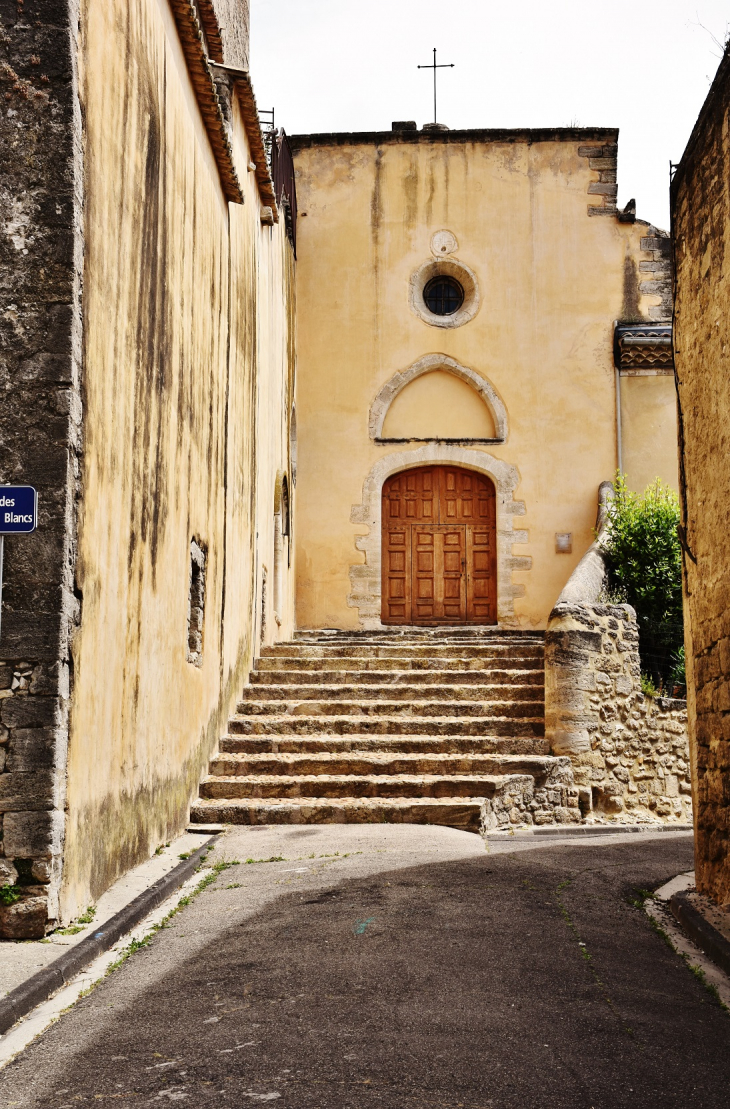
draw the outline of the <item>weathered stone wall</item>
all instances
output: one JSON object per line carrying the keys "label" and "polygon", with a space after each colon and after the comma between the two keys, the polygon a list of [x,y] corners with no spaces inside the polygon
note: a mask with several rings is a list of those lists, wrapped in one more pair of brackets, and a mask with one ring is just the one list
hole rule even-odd
{"label": "weathered stone wall", "polygon": [[0,808],[3,824],[0,884],[11,884],[19,874],[21,900],[0,910],[0,934],[42,934],[48,917],[56,916],[63,832],[69,691],[74,679],[69,643],[79,612],[74,583],[81,418],[81,280],[83,245],[81,226],[81,132],[76,69],[77,5],[71,0],[0,0],[0,149],[0,386],[3,396],[0,424],[0,483],[33,484],[39,491],[39,530],[32,535],[5,539],[0,649]]}
{"label": "weathered stone wall", "polygon": [[[57,920],[71,917],[181,827],[260,638],[261,566],[274,566],[274,482],[289,470],[289,419],[293,403],[293,254],[283,226],[261,227],[262,192],[261,138],[241,104],[209,73],[199,19],[224,63],[245,67],[248,55],[248,0],[0,0],[0,143],[0,372],[4,400],[0,421],[0,482],[29,482],[39,489],[40,527],[33,536],[7,539],[0,644],[0,884],[14,887],[0,906],[0,937],[40,935]],[[192,540],[206,552],[204,614],[194,666],[187,660]],[[281,558],[281,627],[271,620],[269,636],[292,634],[292,572]]]}
{"label": "weathered stone wall", "polygon": [[[245,203],[228,203],[219,159],[206,120],[205,83],[198,81],[180,22],[183,5],[147,0],[85,0],[82,15],[85,176],[84,359],[84,460],[76,581],[83,601],[81,626],[74,642],[75,678],[71,715],[61,916],[68,918],[185,825],[189,809],[260,639],[261,567],[274,571],[274,488],[278,472],[288,472],[288,421],[293,399],[292,305],[293,255],[282,223],[262,227],[259,175],[247,169],[255,154],[239,97],[232,97],[228,135],[231,161]],[[205,553],[204,614],[195,664],[187,660],[191,575],[191,540]],[[268,637],[292,635],[292,608],[284,603],[280,626],[270,617]],[[291,572],[283,559],[282,597],[288,598]]]}
{"label": "weathered stone wall", "polygon": [[632,608],[626,605],[558,603],[551,615],[546,636],[546,732],[553,754],[570,756],[584,819],[599,822],[609,820],[628,823],[654,821],[685,823],[691,819],[691,788],[685,702],[645,697],[641,692],[637,626]]}
{"label": "weathered stone wall", "polygon": [[696,872],[698,889],[722,904],[730,903],[730,567],[727,536],[730,529],[730,271],[727,264],[730,245],[730,131],[730,55],[725,54],[672,183],[671,195],[676,274],[675,365],[680,414],[680,483],[686,533],[684,561],[689,723],[696,769]]}

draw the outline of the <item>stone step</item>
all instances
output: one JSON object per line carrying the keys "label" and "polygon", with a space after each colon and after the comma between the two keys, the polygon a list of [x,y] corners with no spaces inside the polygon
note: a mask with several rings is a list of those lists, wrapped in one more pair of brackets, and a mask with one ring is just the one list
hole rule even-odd
{"label": "stone step", "polygon": [[409,701],[379,700],[372,701],[362,700],[306,700],[275,701],[257,700],[239,702],[236,708],[237,716],[261,717],[316,716],[406,717],[437,718],[449,717],[510,718],[534,717],[544,712],[543,701],[518,701],[514,700],[485,702],[468,701],[424,700]]}
{"label": "stone step", "polygon": [[544,736],[544,633],[485,627],[387,628],[367,632],[307,631],[296,633],[294,641],[263,649],[211,765],[190,819],[197,823],[240,823],[397,822],[432,823],[470,829],[578,821],[580,816],[570,760],[550,756]]}
{"label": "stone step", "polygon": [[301,672],[351,671],[396,672],[436,672],[483,673],[505,673],[538,672],[544,675],[544,663],[542,658],[490,657],[464,659],[458,658],[414,658],[404,655],[391,658],[340,656],[335,659],[324,657],[319,658],[281,657],[262,657],[255,660],[255,672],[272,671]]}
{"label": "stone step", "polygon": [[331,658],[348,657],[371,658],[396,658],[400,657],[417,658],[510,658],[514,655],[521,658],[544,658],[544,647],[542,643],[522,644],[517,647],[494,644],[467,644],[458,647],[437,643],[392,646],[377,644],[319,644],[315,645],[284,643],[262,648],[260,657],[277,658]]}
{"label": "stone step", "polygon": [[511,685],[473,684],[462,686],[454,683],[441,686],[430,683],[417,685],[407,684],[359,684],[354,682],[350,684],[339,683],[310,685],[298,683],[276,685],[258,684],[244,688],[241,703],[257,701],[286,702],[297,700],[333,702],[353,698],[359,701],[379,700],[384,702],[392,700],[407,701],[415,705],[441,697],[446,702],[457,700],[461,702],[544,702],[544,685]]}
{"label": "stone step", "polygon": [[[221,823],[236,824],[400,822],[442,824],[474,832],[509,827],[525,823],[542,825],[580,822],[577,790],[568,783],[554,782],[543,788],[535,788],[535,781],[530,775],[510,774],[478,777],[479,787],[489,792],[476,795],[456,794],[433,796],[300,796],[240,797],[226,796],[201,798],[192,806],[191,821],[195,823]],[[419,778],[419,789],[426,788],[425,778]],[[299,778],[296,785],[301,789],[304,779]],[[385,778],[384,788],[394,779]],[[322,783],[322,778],[315,778],[314,783]]]}
{"label": "stone step", "polygon": [[325,727],[329,735],[468,735],[479,736],[488,731],[488,735],[544,736],[544,716],[532,718],[489,717],[455,718],[391,716],[333,716],[324,718],[320,715],[286,715],[288,716],[234,717],[229,720],[229,731],[234,735],[321,735]]}
{"label": "stone step", "polygon": [[544,639],[545,632],[491,625],[439,625],[431,627],[409,626],[386,626],[378,629],[358,630],[320,629],[301,629],[295,632],[293,637],[295,641],[325,641],[347,639],[357,640],[364,639],[402,638],[408,640],[417,640],[425,638],[482,637],[505,639]]}
{"label": "stone step", "polygon": [[218,800],[200,799],[192,806],[190,819],[192,823],[216,823],[240,825],[348,823],[401,823],[441,825],[472,832],[479,832],[486,806],[482,799],[469,800],[464,798],[444,797],[443,798],[401,799],[394,798],[285,800],[225,799]]}
{"label": "stone step", "polygon": [[466,774],[372,774],[368,775],[326,774],[302,775],[289,776],[249,775],[238,777],[206,777],[201,784],[200,790],[202,798],[215,799],[253,798],[280,799],[307,797],[320,798],[393,797],[415,799],[423,797],[459,797],[472,798],[491,797],[503,783],[503,778],[514,778],[520,775]]}
{"label": "stone step", "polygon": [[481,754],[492,753],[504,755],[537,756],[549,754],[548,744],[544,737],[530,736],[408,735],[312,735],[295,736],[227,735],[221,738],[220,753],[263,754],[289,754],[306,753],[319,754],[353,752],[364,754],[375,752],[391,752],[396,754],[419,753],[429,756],[433,754]]}
{"label": "stone step", "polygon": [[300,648],[323,647],[335,648],[340,647],[351,647],[356,650],[365,647],[387,647],[407,651],[420,648],[429,649],[447,648],[456,652],[466,649],[483,646],[494,649],[529,650],[544,648],[544,635],[531,638],[520,636],[490,636],[394,637],[373,636],[349,637],[326,637],[302,639],[296,638],[278,646],[288,645]]}
{"label": "stone step", "polygon": [[305,686],[309,684],[323,686],[381,686],[390,690],[400,686],[445,686],[460,685],[476,687],[486,684],[493,684],[494,688],[510,687],[504,691],[511,694],[513,686],[534,686],[542,689],[544,685],[544,671],[540,669],[524,670],[424,670],[303,670],[265,669],[252,671],[249,679],[252,686]]}
{"label": "stone step", "polygon": [[254,754],[221,753],[210,760],[210,775],[224,777],[262,776],[343,775],[477,775],[530,774],[537,781],[544,781],[547,777],[570,767],[570,760],[544,756],[488,753],[405,753],[352,751],[341,752]]}

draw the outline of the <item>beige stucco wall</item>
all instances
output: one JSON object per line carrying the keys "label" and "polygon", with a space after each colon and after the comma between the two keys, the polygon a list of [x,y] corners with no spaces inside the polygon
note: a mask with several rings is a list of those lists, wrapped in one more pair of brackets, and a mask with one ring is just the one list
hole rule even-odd
{"label": "beige stucco wall", "polygon": [[676,393],[673,375],[657,374],[631,376],[623,374],[621,378],[622,448],[622,462],[629,488],[641,492],[658,478],[676,491],[678,486],[677,421]]}
{"label": "beige stucco wall", "polygon": [[[390,377],[428,355],[447,355],[492,384],[506,406],[509,428],[506,442],[472,447],[517,474],[516,503],[503,505],[504,513],[520,513],[514,538],[504,532],[501,565],[502,622],[541,628],[570,573],[592,541],[598,484],[614,475],[617,465],[615,384],[612,347],[613,323],[625,313],[627,301],[645,316],[659,298],[641,294],[638,282],[626,294],[626,273],[635,275],[644,256],[639,245],[647,225],[620,223],[613,214],[587,215],[598,173],[578,147],[603,140],[539,141],[398,141],[397,137],[360,142],[356,137],[295,142],[299,206],[297,418],[299,441],[297,617],[301,627],[358,627],[360,610],[349,603],[351,567],[364,564],[363,525],[351,523],[351,506],[363,503],[363,486],[380,461],[397,451],[415,462],[417,445],[378,443],[368,433],[368,413],[374,398]],[[459,244],[453,257],[475,274],[481,303],[472,320],[457,328],[436,327],[420,318],[409,305],[409,282],[419,267],[432,260],[431,239],[439,229],[452,232]],[[572,555],[555,553],[555,532],[573,532]],[[444,451],[435,443],[429,459],[438,462]],[[664,426],[660,434],[671,441],[673,430]]]}
{"label": "beige stucco wall", "polygon": [[[75,640],[62,915],[67,918],[184,825],[190,801],[248,669],[259,638],[260,565],[273,562],[275,481],[288,467],[288,422],[293,384],[292,312],[293,259],[281,225],[261,227],[255,175],[246,172],[250,154],[235,100],[232,133],[237,171],[245,192],[245,205],[227,205],[167,0],[86,0],[82,5],[81,90],[85,116],[84,441],[77,576],[82,621]],[[190,544],[193,537],[207,548],[206,597],[202,668],[186,661]],[[287,636],[292,630],[291,572],[287,571],[282,627],[269,625],[268,636]]]}

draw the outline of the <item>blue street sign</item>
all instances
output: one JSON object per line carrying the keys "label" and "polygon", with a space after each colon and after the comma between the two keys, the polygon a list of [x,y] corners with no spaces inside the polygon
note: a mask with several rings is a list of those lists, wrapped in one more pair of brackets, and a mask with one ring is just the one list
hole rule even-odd
{"label": "blue street sign", "polygon": [[0,485],[0,536],[7,534],[20,534],[33,532],[37,525],[37,493],[34,487],[28,486],[6,486]]}

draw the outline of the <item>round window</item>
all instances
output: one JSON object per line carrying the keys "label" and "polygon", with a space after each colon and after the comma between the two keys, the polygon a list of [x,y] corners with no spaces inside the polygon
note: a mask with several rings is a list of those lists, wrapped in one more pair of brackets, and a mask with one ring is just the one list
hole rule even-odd
{"label": "round window", "polygon": [[464,301],[464,291],[460,283],[452,277],[445,275],[440,275],[429,280],[424,289],[423,296],[427,308],[435,315],[444,316],[452,315],[460,309]]}

